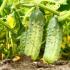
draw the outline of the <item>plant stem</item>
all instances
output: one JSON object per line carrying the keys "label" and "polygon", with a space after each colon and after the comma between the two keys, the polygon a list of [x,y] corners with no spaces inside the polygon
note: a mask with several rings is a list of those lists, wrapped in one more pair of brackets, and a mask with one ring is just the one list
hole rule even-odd
{"label": "plant stem", "polygon": [[34,4],[22,4],[22,6],[27,7],[34,7]]}
{"label": "plant stem", "polygon": [[51,9],[46,6],[42,4],[39,4],[39,8],[40,7],[53,13],[57,15],[59,15],[59,12],[56,11]]}
{"label": "plant stem", "polygon": [[14,5],[18,8],[19,7],[26,7],[31,8],[29,7],[34,7],[34,4],[28,4],[21,3]]}
{"label": "plant stem", "polygon": [[8,50],[9,48],[9,31],[6,30],[6,43]]}
{"label": "plant stem", "polygon": [[9,0],[3,0],[3,2],[0,8],[0,14],[1,14],[6,5],[8,1]]}
{"label": "plant stem", "polygon": [[24,19],[24,20],[29,16],[31,12],[34,8],[33,6],[30,10],[27,10],[29,11],[25,14]]}
{"label": "plant stem", "polygon": [[28,11],[23,18],[23,22],[22,23],[23,25],[26,24],[25,22],[27,18],[31,13],[31,12],[34,8],[33,6],[32,8],[28,10]]}

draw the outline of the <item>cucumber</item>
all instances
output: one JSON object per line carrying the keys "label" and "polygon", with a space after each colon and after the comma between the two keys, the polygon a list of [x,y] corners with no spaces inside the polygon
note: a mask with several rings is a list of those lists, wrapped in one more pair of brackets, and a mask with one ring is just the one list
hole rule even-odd
{"label": "cucumber", "polygon": [[20,45],[18,49],[19,49],[19,54],[23,55],[24,53],[25,46],[27,34],[27,32],[23,32],[21,35],[20,40]]}
{"label": "cucumber", "polygon": [[29,26],[27,32],[27,36],[25,46],[25,50],[24,51],[25,55],[30,56],[31,56],[32,59],[35,60],[38,58],[41,46],[42,42],[43,31],[44,23],[44,17],[42,12],[38,9],[37,9],[33,11],[29,19]]}
{"label": "cucumber", "polygon": [[53,63],[59,59],[60,55],[61,47],[60,48],[62,41],[62,31],[59,25],[56,17],[54,15],[54,18],[53,16],[49,22],[48,26],[47,27],[47,31],[46,42],[45,49],[44,53],[43,58],[44,61],[49,63]]}

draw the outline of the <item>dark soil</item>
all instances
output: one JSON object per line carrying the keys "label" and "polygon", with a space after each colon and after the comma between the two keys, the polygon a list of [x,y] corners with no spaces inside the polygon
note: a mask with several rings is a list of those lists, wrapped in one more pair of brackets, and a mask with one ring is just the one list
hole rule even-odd
{"label": "dark soil", "polygon": [[42,63],[42,61],[37,61],[33,62],[29,57],[24,56],[20,61],[14,62],[10,60],[6,60],[1,62],[0,65],[0,70],[70,70],[70,62],[69,61],[61,60],[60,60],[53,64],[50,64],[50,65]]}

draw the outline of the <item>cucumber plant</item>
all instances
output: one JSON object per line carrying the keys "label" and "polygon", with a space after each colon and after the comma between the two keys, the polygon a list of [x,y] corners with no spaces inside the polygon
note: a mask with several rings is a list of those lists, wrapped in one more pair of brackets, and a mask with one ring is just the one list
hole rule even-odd
{"label": "cucumber plant", "polygon": [[[16,56],[17,55],[21,55],[21,54],[29,56],[34,60],[37,60],[39,56],[39,54],[43,54],[40,56],[43,57],[44,61],[48,62],[49,63],[53,63],[58,60],[61,54],[60,51],[65,52],[61,50],[62,47],[60,47],[62,42],[62,33],[63,35],[63,36],[67,36],[68,42],[67,41],[63,41],[63,42],[67,42],[63,44],[67,44],[67,46],[70,46],[70,29],[69,31],[70,27],[70,1],[68,0],[58,0],[60,1],[52,0],[38,0],[40,1],[34,0],[1,0],[0,3],[0,35],[1,33],[0,38],[0,50],[3,50],[0,53],[4,54],[6,57],[4,58],[12,58]],[[41,49],[45,52],[43,52],[40,50]],[[57,15],[57,17],[54,16]],[[62,29],[60,28],[63,27]]]}

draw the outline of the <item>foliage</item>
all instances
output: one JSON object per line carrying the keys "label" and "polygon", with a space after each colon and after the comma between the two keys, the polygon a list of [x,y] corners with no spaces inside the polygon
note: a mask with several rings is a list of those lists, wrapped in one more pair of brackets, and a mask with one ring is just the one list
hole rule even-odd
{"label": "foliage", "polygon": [[[57,19],[60,27],[62,28],[63,40],[62,44],[61,45],[62,51],[61,51],[62,53],[61,54],[66,57],[68,57],[70,52],[68,49],[69,47],[70,49],[70,0],[0,0],[0,54],[3,54],[2,58],[4,59],[7,58],[12,58],[16,56],[24,54],[24,50],[26,49],[24,49],[26,44],[24,43],[27,41],[26,38],[27,32],[29,28],[30,24],[29,25],[30,20],[30,16],[33,20],[34,18],[35,17],[31,17],[31,15],[34,11],[34,9],[41,9],[39,10],[43,13],[45,22],[44,23],[44,27],[42,39],[42,43],[40,49],[44,51],[45,45],[46,32],[48,31],[46,31],[47,25],[50,23],[48,23],[53,16],[53,15],[57,15]],[[42,53],[41,55],[38,56],[43,56],[43,51],[38,53]],[[38,14],[37,12],[36,14]],[[36,24],[35,22],[34,24]]]}

